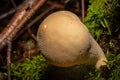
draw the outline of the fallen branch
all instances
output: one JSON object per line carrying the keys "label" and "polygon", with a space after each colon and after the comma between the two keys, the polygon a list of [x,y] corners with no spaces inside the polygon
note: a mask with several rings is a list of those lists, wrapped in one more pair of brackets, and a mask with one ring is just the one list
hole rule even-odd
{"label": "fallen branch", "polygon": [[14,16],[8,24],[6,28],[0,33],[0,52],[1,50],[7,43],[9,38],[12,39],[14,38],[17,32],[21,29],[23,24],[35,13],[38,8],[39,10],[39,6],[40,8],[44,3],[46,0],[26,0],[19,8]]}

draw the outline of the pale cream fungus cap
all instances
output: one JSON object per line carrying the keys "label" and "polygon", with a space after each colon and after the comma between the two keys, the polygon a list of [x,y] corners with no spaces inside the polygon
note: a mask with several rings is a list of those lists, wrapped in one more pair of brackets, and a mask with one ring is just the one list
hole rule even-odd
{"label": "pale cream fungus cap", "polygon": [[82,64],[96,64],[96,68],[98,68],[103,65],[106,65],[107,60],[101,48],[100,47],[90,34],[87,28],[74,13],[67,11],[57,11],[59,12],[55,12],[50,15],[40,24],[37,35],[38,45],[39,49],[43,52],[42,53],[49,63],[53,64],[54,65],[62,67],[67,67]]}

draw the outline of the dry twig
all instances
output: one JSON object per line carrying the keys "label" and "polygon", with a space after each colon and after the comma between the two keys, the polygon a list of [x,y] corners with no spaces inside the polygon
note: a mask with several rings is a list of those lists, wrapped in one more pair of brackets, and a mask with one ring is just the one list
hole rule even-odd
{"label": "dry twig", "polygon": [[37,9],[43,5],[46,0],[26,0],[19,8],[14,16],[5,29],[1,32],[0,37],[0,52],[2,48],[7,44],[8,40],[8,38],[14,39],[12,38],[15,37],[16,33],[21,29],[23,24],[34,14]]}
{"label": "dry twig", "polygon": [[0,20],[10,15],[11,14],[13,14],[16,10],[15,9],[11,9],[11,10],[1,15],[0,16]]}
{"label": "dry twig", "polygon": [[7,65],[8,69],[7,67],[8,71],[8,80],[11,80],[11,52],[12,46],[11,42],[12,44],[11,39],[8,39],[8,44],[7,57]]}
{"label": "dry twig", "polygon": [[14,8],[16,9],[17,8],[15,3],[14,0],[11,0],[11,2]]}
{"label": "dry twig", "polygon": [[82,6],[82,21],[84,21],[85,13],[84,2],[84,0],[81,0]]}

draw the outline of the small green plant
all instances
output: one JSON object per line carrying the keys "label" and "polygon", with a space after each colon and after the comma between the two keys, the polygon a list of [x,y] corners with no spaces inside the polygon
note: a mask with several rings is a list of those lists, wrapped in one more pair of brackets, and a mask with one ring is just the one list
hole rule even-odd
{"label": "small green plant", "polygon": [[99,39],[101,34],[104,34],[111,35],[112,31],[114,32],[119,30],[120,29],[119,25],[120,26],[119,22],[120,18],[119,19],[120,11],[119,13],[120,7],[120,0],[112,0],[109,4],[109,1],[107,0],[89,0],[89,1],[91,4],[88,9],[87,11],[88,11],[86,18],[85,16],[85,20],[84,22],[92,34],[93,36],[97,38],[97,40]]}
{"label": "small green plant", "polygon": [[32,60],[28,59],[26,62],[22,63],[18,63],[17,65],[13,64],[11,65],[12,79],[17,80],[39,80],[43,77],[43,73],[44,74],[47,67],[47,64],[45,59],[40,55],[33,57],[33,59]]}
{"label": "small green plant", "polygon": [[[106,9],[107,5],[106,7],[107,0],[90,0],[91,5],[89,6],[87,15],[84,22],[85,22],[85,23],[89,29],[93,36],[95,36],[98,40],[100,36],[100,35],[104,33],[106,33],[110,35],[111,33],[110,27],[109,26],[109,22],[107,18],[106,12],[104,12],[108,9]],[[107,29],[107,31],[104,31],[104,29]]]}
{"label": "small green plant", "polygon": [[107,65],[108,63],[109,73],[106,73],[107,77],[108,78],[105,78],[101,77],[101,71],[96,70],[92,72],[89,73],[89,80],[120,80],[120,54],[116,55],[109,53],[109,51],[107,51],[106,55],[108,59],[108,61]]}

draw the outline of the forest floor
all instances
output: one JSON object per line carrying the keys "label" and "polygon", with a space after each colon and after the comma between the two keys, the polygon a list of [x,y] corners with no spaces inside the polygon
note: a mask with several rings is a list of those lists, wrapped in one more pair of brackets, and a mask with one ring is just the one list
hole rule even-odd
{"label": "forest floor", "polygon": [[[26,61],[25,58],[30,58],[35,55],[39,54],[38,50],[36,49],[35,48],[36,42],[34,38],[36,36],[32,36],[33,34],[36,35],[38,26],[43,19],[48,15],[53,12],[60,10],[68,10],[74,12],[76,14],[82,19],[82,13],[81,2],[76,1],[72,0],[50,0],[46,2],[35,14],[24,26],[25,26],[31,22],[36,16],[41,15],[40,13],[43,12],[43,13],[51,6],[55,6],[56,8],[51,10],[47,13],[42,16],[42,18],[38,21],[30,28],[29,28],[19,36],[15,39],[12,41],[13,45],[12,50],[12,62],[16,64],[18,64],[20,62]],[[107,53],[108,50],[109,52],[109,53],[117,55],[120,54],[120,30],[117,30],[116,33],[113,27],[111,30],[112,34],[111,35],[103,34],[100,37],[98,41],[99,44],[102,48],[105,53]],[[7,13],[13,9],[15,11],[14,4],[12,4],[11,0],[0,0],[0,34],[9,22],[13,16],[15,12],[11,13],[13,14],[9,14]],[[71,75],[71,73],[75,73],[76,76],[73,76],[80,79],[78,72],[79,72],[80,72],[78,68],[72,69],[74,68],[65,69],[56,67],[52,67],[50,71],[54,72],[54,74],[49,74],[51,77],[55,77],[56,75],[57,80],[58,80],[58,78],[57,77],[61,75],[61,78],[59,78],[59,80],[61,80],[62,77],[66,78],[65,74],[67,74],[69,78],[74,78]],[[6,60],[7,46],[0,51],[0,66],[4,66],[7,65]],[[84,15],[86,16],[89,3],[89,2],[85,0],[85,6]],[[16,6],[18,6],[25,0],[13,0],[16,2],[14,2]],[[28,55],[30,54],[26,53],[30,51],[33,51],[30,56]],[[4,69],[0,67],[0,72],[5,71],[7,70],[1,70]],[[20,30],[19,33],[16,34],[19,35],[20,32],[22,32],[22,30]],[[8,15],[7,17],[2,16],[4,15]],[[58,71],[55,75],[56,69]],[[67,71],[71,71],[70,73]],[[115,25],[110,25],[113,26]],[[83,75],[82,73],[81,76]],[[78,79],[73,79],[76,80]],[[120,29],[119,27],[118,29]],[[29,47],[30,45],[30,49]],[[49,69],[48,72],[49,73]],[[76,70],[77,72],[75,72]],[[2,18],[3,17],[5,18]],[[61,72],[62,71],[64,72]]]}

